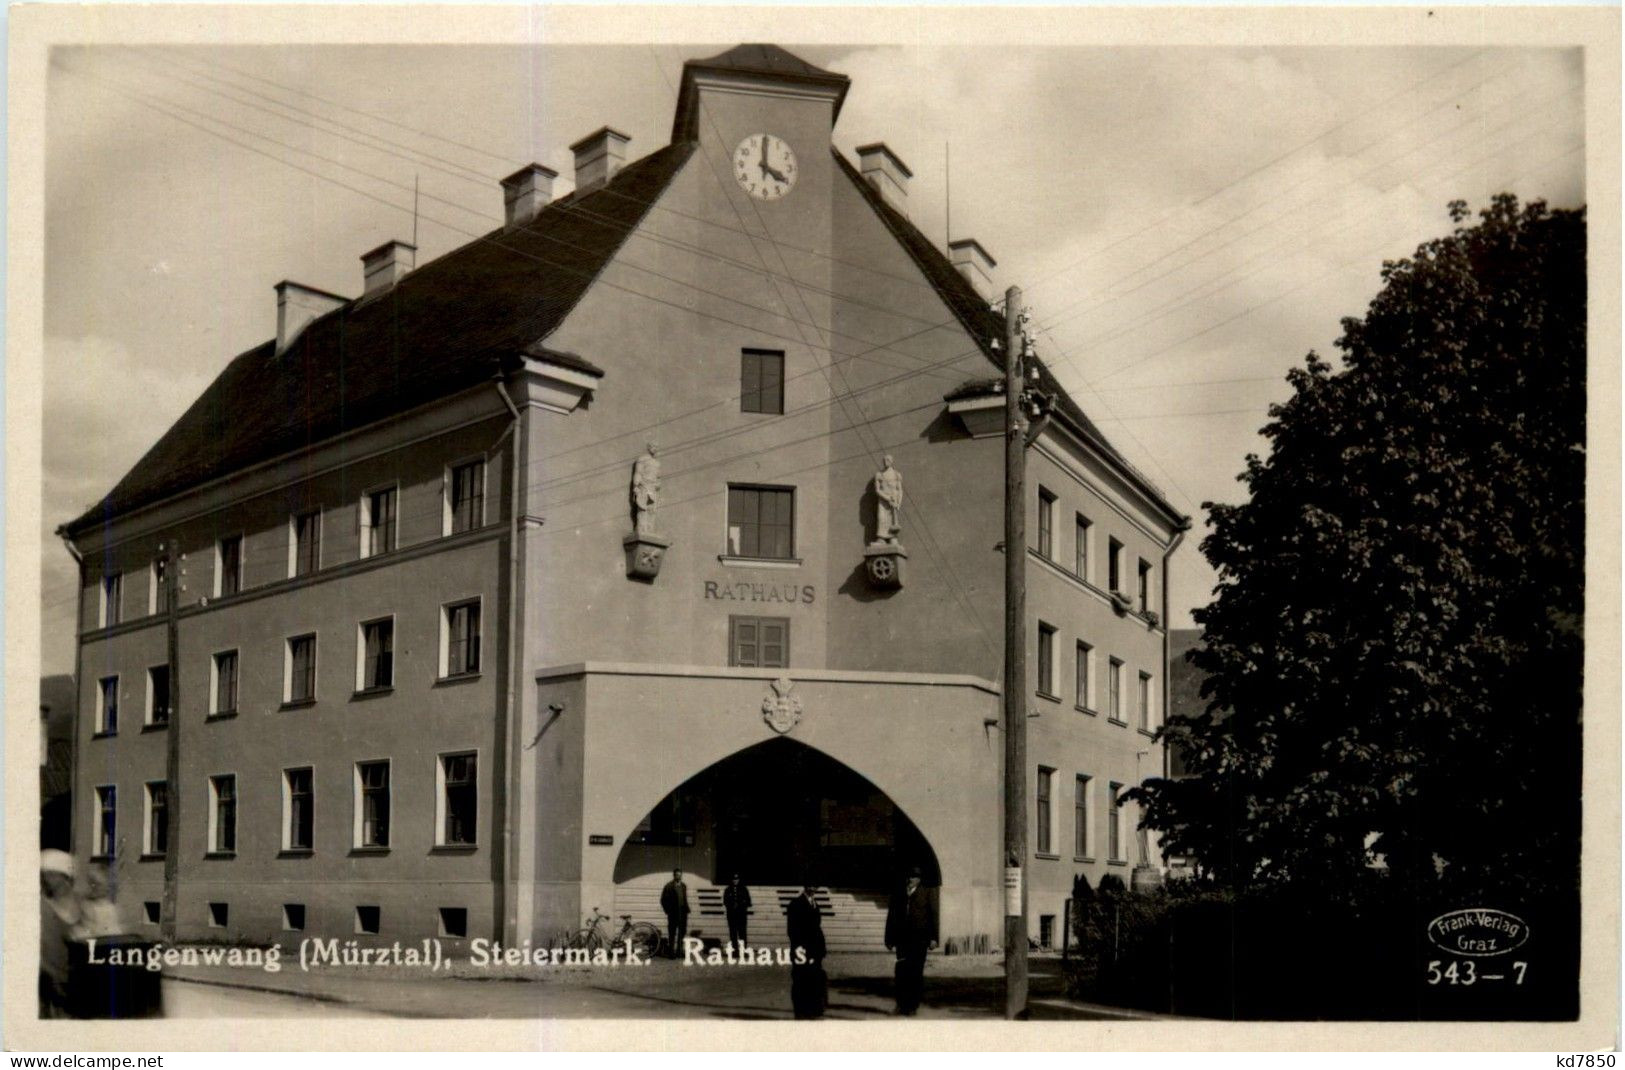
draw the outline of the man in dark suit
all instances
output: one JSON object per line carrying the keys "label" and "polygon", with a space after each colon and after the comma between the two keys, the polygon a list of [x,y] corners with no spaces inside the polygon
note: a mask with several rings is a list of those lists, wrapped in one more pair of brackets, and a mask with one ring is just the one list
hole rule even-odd
{"label": "man in dark suit", "polygon": [[682,954],[682,944],[687,932],[687,920],[690,910],[687,885],[683,882],[683,871],[674,868],[672,879],[661,890],[660,905],[668,920],[668,940],[671,957],[675,958]]}
{"label": "man in dark suit", "polygon": [[786,910],[787,934],[792,956],[791,975],[791,995],[795,1019],[814,1019],[822,1017],[827,999],[827,981],[822,964],[826,949],[820,913],[812,884],[806,884],[799,895],[790,901]]}
{"label": "man in dark suit", "polygon": [[743,884],[739,874],[735,872],[724,891],[723,898],[730,944],[737,951],[745,945],[747,938],[747,918],[752,902],[748,887]]}
{"label": "man in dark suit", "polygon": [[914,1016],[920,1003],[923,986],[923,971],[927,952],[936,946],[938,937],[938,919],[934,897],[923,886],[921,870],[916,866],[910,872],[903,889],[892,898],[888,911],[884,938],[887,950],[896,950],[895,993],[897,1014]]}

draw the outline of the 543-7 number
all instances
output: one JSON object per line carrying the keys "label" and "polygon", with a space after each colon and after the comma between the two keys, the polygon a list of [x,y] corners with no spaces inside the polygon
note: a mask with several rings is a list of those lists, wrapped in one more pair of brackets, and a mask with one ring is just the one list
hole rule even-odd
{"label": "543-7 number", "polygon": [[[1453,961],[1445,967],[1440,960],[1429,961],[1427,969],[1427,983],[1431,985],[1447,984],[1451,985],[1470,986],[1480,981],[1501,981],[1506,979],[1506,974],[1479,974],[1474,960]],[[1510,964],[1515,975],[1514,984],[1519,985],[1523,984],[1527,962],[1516,961]]]}

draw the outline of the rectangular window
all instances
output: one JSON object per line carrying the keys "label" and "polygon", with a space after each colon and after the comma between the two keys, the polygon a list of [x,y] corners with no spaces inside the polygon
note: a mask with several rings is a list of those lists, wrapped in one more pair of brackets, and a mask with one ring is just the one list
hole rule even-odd
{"label": "rectangular window", "polygon": [[1137,590],[1138,610],[1141,614],[1149,613],[1150,609],[1150,588],[1151,566],[1141,558],[1138,562]]}
{"label": "rectangular window", "polygon": [[1056,916],[1052,914],[1046,914],[1039,917],[1039,943],[1041,948],[1050,950],[1053,946]]}
{"label": "rectangular window", "polygon": [[440,907],[439,911],[440,925],[440,935],[444,937],[462,938],[467,936],[467,908]]}
{"label": "rectangular window", "polygon": [[1092,711],[1091,675],[1092,649],[1089,644],[1079,640],[1076,645],[1075,684],[1075,702],[1078,707]]}
{"label": "rectangular window", "polygon": [[1077,514],[1075,518],[1075,547],[1074,570],[1076,575],[1085,581],[1089,581],[1089,547],[1091,527],[1091,522],[1081,514]]}
{"label": "rectangular window", "polygon": [[775,618],[730,616],[730,665],[740,667],[788,667],[789,619]]}
{"label": "rectangular window", "polygon": [[740,486],[730,485],[728,491],[728,554],[734,556],[780,559],[791,559],[794,551],[794,491],[790,489]]}
{"label": "rectangular window", "polygon": [[237,710],[238,696],[238,651],[232,650],[215,654],[213,660],[213,684],[212,688],[213,704],[212,713],[217,715],[233,713]]}
{"label": "rectangular window", "polygon": [[122,607],[122,573],[110,573],[103,577],[101,589],[101,623],[103,627],[109,627],[120,623]]}
{"label": "rectangular window", "polygon": [[391,551],[396,546],[397,488],[392,487],[367,493],[363,498],[361,505],[361,557],[368,557]]}
{"label": "rectangular window", "polygon": [[1123,785],[1116,782],[1110,782],[1108,790],[1108,800],[1109,858],[1114,861],[1124,861],[1123,846],[1122,812],[1119,794]]}
{"label": "rectangular window", "polygon": [[1047,559],[1054,560],[1054,531],[1053,531],[1055,495],[1040,485],[1038,507],[1038,543],[1037,547],[1039,554]]}
{"label": "rectangular window", "polygon": [[100,679],[97,695],[97,710],[96,735],[116,734],[118,726],[119,702],[119,676],[111,676]]}
{"label": "rectangular window", "polygon": [[231,536],[220,540],[217,545],[217,565],[216,596],[227,596],[239,593],[241,589],[242,543],[242,536]]}
{"label": "rectangular window", "polygon": [[210,902],[207,904],[210,927],[219,928],[227,928],[229,915],[229,904],[222,902]]}
{"label": "rectangular window", "polygon": [[480,671],[481,641],[481,603],[477,600],[442,607],[442,643],[441,676],[446,677],[476,673]]}
{"label": "rectangular window", "polygon": [[315,700],[316,664],[316,636],[312,634],[288,639],[285,661],[284,701],[290,703],[309,702]]}
{"label": "rectangular window", "polygon": [[364,848],[388,847],[389,841],[390,794],[390,763],[386,761],[356,763],[356,796],[355,845]]}
{"label": "rectangular window", "polygon": [[303,931],[305,927],[305,921],[306,909],[304,904],[289,903],[283,905],[283,928],[288,931]]}
{"label": "rectangular window", "polygon": [[161,905],[159,901],[143,901],[143,914],[144,920],[147,924],[156,925],[160,923],[161,919]]}
{"label": "rectangular window", "polygon": [[741,355],[740,411],[748,413],[782,414],[784,410],[784,351],[756,349],[743,349]]}
{"label": "rectangular window", "polygon": [[167,725],[170,719],[171,703],[169,665],[149,667],[147,678],[147,695],[146,724],[151,725]]}
{"label": "rectangular window", "polygon": [[291,851],[307,851],[313,849],[313,772],[310,767],[284,770],[283,786],[284,794],[283,849]]}
{"label": "rectangular window", "polygon": [[443,846],[462,846],[476,844],[477,790],[477,756],[472,753],[442,755],[440,759],[440,805],[441,815],[439,844]]}
{"label": "rectangular window", "polygon": [[1125,723],[1121,707],[1121,679],[1123,663],[1115,658],[1110,658],[1108,668],[1108,715],[1110,720],[1120,723]]}
{"label": "rectangular window", "polygon": [[116,810],[116,786],[106,785],[94,788],[98,806],[95,813],[94,849],[96,857],[109,858],[113,857],[117,845]]}
{"label": "rectangular window", "polygon": [[358,634],[358,648],[359,658],[356,690],[361,691],[390,688],[393,683],[393,618],[384,618],[359,625]]}
{"label": "rectangular window", "polygon": [[1054,667],[1054,643],[1056,628],[1041,621],[1038,625],[1037,646],[1037,689],[1040,694],[1054,696],[1057,690]]}
{"label": "rectangular window", "polygon": [[291,522],[292,529],[290,577],[304,576],[316,572],[319,566],[321,533],[321,510],[313,510],[294,517]]}
{"label": "rectangular window", "polygon": [[1122,544],[1115,539],[1109,539],[1108,546],[1108,562],[1109,576],[1108,589],[1113,592],[1121,591],[1121,570]]}
{"label": "rectangular window", "polygon": [[1049,854],[1053,852],[1052,829],[1052,786],[1054,769],[1040,766],[1037,773],[1036,786],[1037,816],[1036,839],[1036,851],[1040,854]]}
{"label": "rectangular window", "polygon": [[1146,731],[1151,731],[1151,675],[1140,671],[1138,681],[1138,693],[1137,698],[1138,706],[1139,728]]}
{"label": "rectangular window", "polygon": [[358,905],[355,909],[355,932],[359,934],[376,934],[380,932],[381,918],[381,908],[376,905]]}
{"label": "rectangular window", "polygon": [[145,803],[143,852],[148,855],[164,855],[167,851],[167,781],[149,781],[145,786]]}
{"label": "rectangular window", "polygon": [[481,459],[462,464],[452,468],[449,475],[448,517],[447,534],[454,534],[475,529],[484,524],[485,476],[485,461]]}
{"label": "rectangular window", "polygon": [[154,560],[150,569],[149,613],[153,615],[168,612],[167,560],[161,557]]}
{"label": "rectangular window", "polygon": [[1078,774],[1075,779],[1074,822],[1074,854],[1076,858],[1091,858],[1091,845],[1088,798],[1091,780],[1088,776]]}
{"label": "rectangular window", "polygon": [[235,853],[236,798],[235,787],[235,775],[210,776],[209,783],[210,794],[209,849],[211,853],[226,854]]}

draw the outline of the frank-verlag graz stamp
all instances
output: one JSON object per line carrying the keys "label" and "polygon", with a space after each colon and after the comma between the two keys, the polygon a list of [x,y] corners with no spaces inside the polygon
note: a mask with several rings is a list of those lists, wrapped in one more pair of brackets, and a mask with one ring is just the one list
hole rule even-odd
{"label": "frank-verlag graz stamp", "polygon": [[1581,48],[1026,48],[995,72],[984,47],[781,44],[706,46],[321,47],[85,46],[52,52],[47,113],[46,514],[62,544],[45,565],[39,1013],[46,1017],[281,1015],[305,1005],[405,1016],[831,1018],[1573,1020],[1579,1012],[1587,299]]}

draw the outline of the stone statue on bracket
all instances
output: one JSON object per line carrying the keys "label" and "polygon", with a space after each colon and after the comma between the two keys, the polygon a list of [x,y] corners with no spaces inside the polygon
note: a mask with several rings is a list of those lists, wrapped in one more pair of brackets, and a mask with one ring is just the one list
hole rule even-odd
{"label": "stone statue on bracket", "polygon": [[623,539],[629,578],[652,582],[659,572],[665,550],[671,545],[670,540],[658,535],[655,519],[661,485],[658,449],[654,443],[649,443],[633,465],[630,493],[633,531]]}
{"label": "stone statue on bracket", "polygon": [[899,540],[903,497],[903,477],[894,465],[893,456],[884,456],[882,469],[874,476],[873,485],[876,501],[876,521],[875,538],[865,550],[865,569],[872,585],[881,590],[894,590],[902,586],[902,567],[907,555]]}

